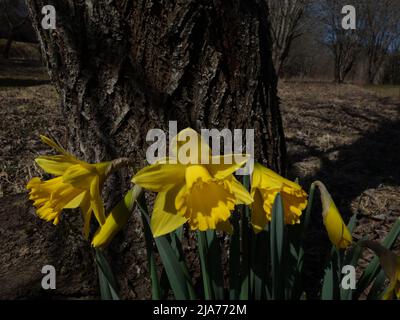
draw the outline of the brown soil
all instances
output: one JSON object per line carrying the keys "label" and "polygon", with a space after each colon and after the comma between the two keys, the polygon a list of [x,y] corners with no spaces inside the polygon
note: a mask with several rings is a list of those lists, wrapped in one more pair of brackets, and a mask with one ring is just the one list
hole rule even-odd
{"label": "brown soil", "polygon": [[[330,83],[316,83],[286,82],[280,84],[280,96],[282,100],[282,111],[289,155],[289,161],[291,165],[290,176],[299,179],[302,185],[308,188],[313,181],[320,180],[324,182],[331,193],[342,215],[347,221],[352,215],[357,214],[358,225],[354,233],[355,238],[360,238],[366,235],[373,240],[383,239],[400,214],[400,138],[400,102],[398,96],[384,97],[354,85],[334,85]],[[307,262],[307,284],[309,296],[313,297],[318,295],[319,284],[315,280],[323,271],[322,266],[329,247],[329,242],[325,233],[320,213],[321,209],[317,206],[313,213],[313,222],[308,241],[308,245],[312,250]],[[364,259],[359,263],[362,268],[371,258],[371,252],[365,250]],[[400,241],[395,245],[398,251]]]}
{"label": "brown soil", "polygon": [[321,180],[326,184],[343,216],[347,218],[356,213],[360,219],[356,235],[366,234],[375,239],[381,239],[400,214],[400,138],[400,102],[397,97],[380,97],[360,87],[352,85],[335,86],[329,83],[281,83],[280,94],[282,101],[282,109],[291,169],[290,176],[299,178],[303,185],[308,187],[312,181]]}

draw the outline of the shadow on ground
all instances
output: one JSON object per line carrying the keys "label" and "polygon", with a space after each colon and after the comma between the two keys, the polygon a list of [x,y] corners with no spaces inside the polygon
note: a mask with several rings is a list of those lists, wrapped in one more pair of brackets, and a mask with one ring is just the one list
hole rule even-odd
{"label": "shadow on ground", "polygon": [[45,80],[25,79],[5,78],[0,78],[0,87],[29,87],[50,84],[50,80]]}
{"label": "shadow on ground", "polygon": [[[288,134],[289,157],[293,165],[291,176],[299,176],[303,186],[308,187],[313,181],[320,180],[326,185],[345,220],[348,221],[353,214],[357,214],[360,227],[356,230],[355,237],[362,235],[375,239],[381,239],[387,232],[400,212],[400,127],[400,104],[391,98],[371,96],[365,91],[350,90],[338,93],[319,90],[313,102],[308,96],[303,102],[291,100],[286,113],[286,126],[292,126]],[[306,258],[305,276],[308,298],[317,298],[321,287],[319,281],[323,273],[323,268],[331,246],[323,226],[319,196],[317,192],[307,244],[309,254]]]}

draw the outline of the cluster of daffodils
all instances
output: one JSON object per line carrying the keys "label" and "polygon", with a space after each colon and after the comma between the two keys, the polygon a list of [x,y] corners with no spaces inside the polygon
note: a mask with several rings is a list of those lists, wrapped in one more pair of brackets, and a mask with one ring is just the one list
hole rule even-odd
{"label": "cluster of daffodils", "polygon": [[[230,220],[236,206],[240,204],[250,205],[252,209],[251,222],[255,233],[262,231],[271,220],[272,207],[276,196],[279,192],[283,199],[286,224],[299,224],[303,209],[307,207],[307,194],[298,184],[288,180],[260,164],[256,164],[252,174],[250,192],[235,178],[234,173],[249,160],[243,155],[244,160],[238,163],[234,155],[222,156],[216,161],[207,144],[198,136],[202,148],[206,148],[210,155],[209,164],[198,164],[198,159],[194,159],[187,164],[180,164],[177,157],[164,159],[139,171],[132,179],[133,183],[151,191],[157,192],[151,219],[151,226],[154,238],[170,233],[186,223],[194,230],[204,231],[212,229],[233,233]],[[105,211],[101,196],[101,190],[112,162],[90,164],[77,159],[52,140],[41,135],[42,141],[61,154],[53,156],[41,156],[36,159],[37,164],[46,172],[57,177],[43,182],[38,176],[30,180],[27,187],[30,191],[30,198],[37,209],[38,216],[57,225],[63,209],[81,208],[84,221],[84,234],[88,238],[90,222],[93,212],[101,228],[106,220]],[[322,183],[317,183],[321,190],[324,207],[324,219],[328,234],[333,243],[342,249],[351,245],[351,237],[334,203]],[[177,140],[182,135],[187,135],[189,128],[178,133]],[[174,154],[179,154],[180,144],[177,144],[178,148]]]}
{"label": "cluster of daffodils", "polygon": [[[307,207],[308,195],[299,184],[288,180],[260,164],[255,164],[251,177],[248,191],[233,174],[249,160],[246,156],[238,157],[233,155],[213,156],[209,147],[193,129],[185,129],[174,138],[181,142],[180,135],[197,134],[202,152],[188,156],[192,160],[185,164],[179,162],[178,156],[182,144],[176,143],[177,148],[174,152],[175,156],[163,159],[138,171],[131,181],[135,184],[134,199],[140,194],[143,188],[157,193],[151,216],[151,230],[155,238],[168,234],[186,224],[193,230],[205,231],[210,230],[219,230],[230,234],[234,231],[231,223],[233,215],[239,214],[235,208],[239,205],[248,205],[251,210],[250,220],[255,234],[262,232],[272,220],[273,207],[277,194],[281,196],[283,205],[285,225],[294,225],[300,223],[303,211]],[[47,173],[56,176],[52,179],[44,181],[37,177],[31,179],[27,185],[30,198],[37,209],[38,216],[55,224],[59,223],[62,210],[81,208],[84,223],[83,232],[87,239],[90,235],[91,220],[93,213],[98,224],[98,229],[93,238],[92,245],[96,247],[104,247],[127,221],[127,217],[120,217],[115,209],[106,215],[101,195],[103,186],[113,162],[90,164],[77,159],[52,140],[42,135],[41,140],[60,154],[52,156],[41,156],[36,159],[37,164]],[[339,249],[347,249],[352,243],[352,237],[325,186],[320,182],[313,183],[320,191],[323,210],[323,219],[330,241]],[[398,272],[393,275],[393,287],[391,291],[400,297],[400,278]],[[198,154],[209,154],[208,164],[199,164]],[[244,160],[235,161],[239,158]]]}

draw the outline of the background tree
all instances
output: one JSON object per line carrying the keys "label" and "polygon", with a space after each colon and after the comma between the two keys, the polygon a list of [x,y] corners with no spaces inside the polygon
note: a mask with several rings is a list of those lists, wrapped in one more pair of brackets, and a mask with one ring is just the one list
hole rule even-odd
{"label": "background tree", "polygon": [[318,23],[316,21],[312,15],[307,14],[304,19],[305,19],[306,31],[299,37],[294,40],[291,46],[289,54],[284,66],[283,67],[283,75],[288,78],[293,77],[300,79],[307,79],[330,80],[334,74],[328,71],[333,70],[333,55],[329,48],[324,44],[322,42],[321,36],[324,32],[324,28]]}
{"label": "background tree", "polygon": [[[265,2],[256,0],[162,1],[147,0],[137,1],[58,1],[28,0],[32,21],[38,36],[52,81],[60,94],[62,111],[68,127],[68,134],[65,140],[71,150],[89,161],[101,161],[126,156],[134,160],[139,167],[145,165],[146,133],[150,128],[161,128],[168,131],[168,120],[178,120],[178,130],[189,126],[195,129],[208,128],[255,128],[256,160],[281,173],[285,167],[285,144],[276,87],[277,80],[274,71],[270,51],[269,24]],[[57,30],[43,30],[40,23],[42,19],[41,8],[50,4],[57,9]],[[115,266],[124,265],[119,276],[130,279],[129,272],[134,272],[132,261],[140,261],[141,257],[131,258],[141,250],[137,249],[123,256],[119,255]],[[110,183],[110,189],[116,194],[125,189],[131,175],[126,172],[115,177]],[[144,243],[133,239],[135,234],[125,239],[129,243]],[[138,229],[137,224],[130,223],[128,232]],[[112,198],[106,205],[111,206]]]}
{"label": "background tree", "polygon": [[362,38],[362,44],[364,48],[367,59],[367,82],[371,84],[375,82],[376,78],[390,52],[395,52],[400,44],[400,2],[396,0],[385,0],[379,1],[367,0],[362,2],[360,19],[361,17],[361,27],[359,31]]}
{"label": "background tree", "polygon": [[[385,63],[383,75],[383,82],[386,83],[393,85],[398,84],[400,83],[400,50],[396,50],[398,51],[392,53],[387,59],[388,61]],[[400,91],[399,93],[399,98],[400,96]]]}
{"label": "background tree", "polygon": [[8,58],[11,47],[13,41],[37,42],[37,38],[29,20],[29,16],[28,11],[26,4],[24,0],[0,0],[0,38],[4,38],[8,40],[7,41],[3,54],[5,58]]}
{"label": "background tree", "polygon": [[[343,28],[342,23],[343,18],[342,9],[348,2],[341,0],[321,0],[316,3],[315,12],[316,16],[324,27],[325,31],[323,34],[322,42],[330,48],[334,58],[334,79],[336,83],[343,83],[343,82],[348,74],[352,69],[357,59],[361,49],[360,44],[360,35],[359,30],[345,29]],[[356,7],[356,11],[359,12],[359,1],[353,1],[352,5]]]}
{"label": "background tree", "polygon": [[275,69],[277,74],[279,75],[288,56],[292,44],[294,40],[302,35],[306,27],[304,21],[304,13],[311,1],[312,0],[266,0],[268,7],[271,24],[272,46],[272,56]]}

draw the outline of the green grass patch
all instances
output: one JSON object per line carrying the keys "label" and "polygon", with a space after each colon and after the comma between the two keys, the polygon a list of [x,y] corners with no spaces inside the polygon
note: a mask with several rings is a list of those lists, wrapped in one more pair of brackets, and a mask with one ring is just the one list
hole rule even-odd
{"label": "green grass patch", "polygon": [[366,85],[365,88],[366,89],[373,92],[379,96],[382,97],[386,97],[399,98],[400,100],[400,85]]}

